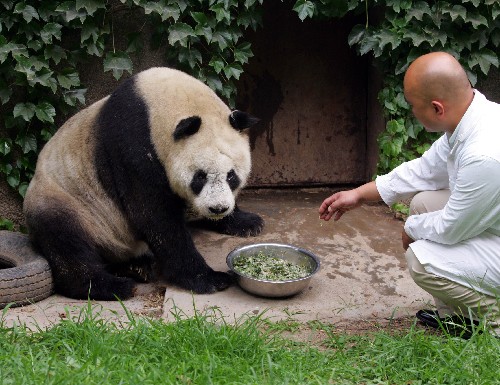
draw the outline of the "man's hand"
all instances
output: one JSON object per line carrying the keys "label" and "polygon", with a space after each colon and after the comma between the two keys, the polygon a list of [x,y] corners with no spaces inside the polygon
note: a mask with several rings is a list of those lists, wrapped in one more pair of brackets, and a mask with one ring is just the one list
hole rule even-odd
{"label": "man's hand", "polygon": [[414,242],[414,240],[408,236],[404,229],[403,228],[402,235],[402,244],[405,251],[407,250],[410,244]]}
{"label": "man's hand", "polygon": [[372,181],[352,190],[342,191],[334,194],[324,200],[319,209],[319,218],[328,221],[333,217],[334,221],[339,220],[344,213],[355,208],[360,206],[364,201],[377,201],[381,199],[380,194],[379,194],[374,181]]}
{"label": "man's hand", "polygon": [[348,211],[361,205],[360,199],[359,195],[356,190],[350,190],[346,191],[343,191],[336,193],[329,197],[324,200],[319,209],[319,218],[326,221],[330,220],[333,216],[334,221],[339,220],[344,213]]}

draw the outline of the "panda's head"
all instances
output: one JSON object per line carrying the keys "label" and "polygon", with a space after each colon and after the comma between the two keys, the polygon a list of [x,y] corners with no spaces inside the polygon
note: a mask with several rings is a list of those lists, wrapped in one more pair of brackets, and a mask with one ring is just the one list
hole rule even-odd
{"label": "panda's head", "polygon": [[259,120],[241,111],[231,111],[207,85],[182,72],[165,68],[153,68],[138,75],[137,87],[148,107],[151,137],[157,156],[164,167],[172,190],[186,202],[190,217],[219,219],[231,213],[235,206],[235,199],[239,191],[244,187],[251,170],[251,162],[249,141],[246,129],[258,122]]}

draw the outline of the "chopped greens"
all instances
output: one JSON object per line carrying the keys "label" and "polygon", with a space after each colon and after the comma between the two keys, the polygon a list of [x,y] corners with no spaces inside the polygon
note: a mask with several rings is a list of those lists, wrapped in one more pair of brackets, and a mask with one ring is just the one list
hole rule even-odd
{"label": "chopped greens", "polygon": [[262,251],[257,254],[248,256],[239,256],[233,260],[233,266],[235,270],[242,274],[253,278],[274,281],[283,281],[301,278],[305,277],[310,274],[310,269],[282,259],[264,254]]}

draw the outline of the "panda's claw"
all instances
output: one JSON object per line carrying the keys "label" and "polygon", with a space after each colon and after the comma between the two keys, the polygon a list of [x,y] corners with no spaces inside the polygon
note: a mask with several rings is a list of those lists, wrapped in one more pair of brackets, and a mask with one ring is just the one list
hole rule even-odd
{"label": "panda's claw", "polygon": [[224,290],[231,286],[234,282],[234,276],[228,273],[210,270],[209,272],[179,279],[179,277],[173,277],[170,282],[180,287],[191,291],[197,294],[209,294]]}

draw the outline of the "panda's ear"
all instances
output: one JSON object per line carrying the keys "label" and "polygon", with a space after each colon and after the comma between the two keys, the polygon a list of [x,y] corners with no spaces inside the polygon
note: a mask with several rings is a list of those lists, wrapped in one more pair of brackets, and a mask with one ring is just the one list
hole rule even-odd
{"label": "panda's ear", "polygon": [[197,116],[193,116],[188,118],[182,119],[177,125],[174,131],[173,136],[174,140],[176,141],[189,136],[193,135],[198,132],[201,125],[201,118]]}
{"label": "panda's ear", "polygon": [[232,127],[240,131],[250,127],[254,125],[261,120],[247,113],[237,110],[233,110],[229,116],[229,120]]}

